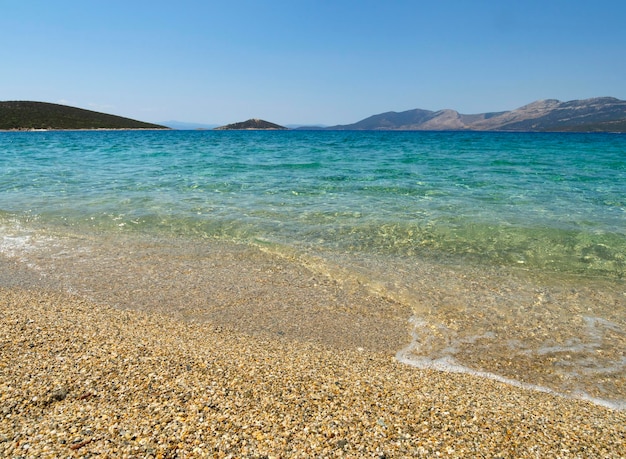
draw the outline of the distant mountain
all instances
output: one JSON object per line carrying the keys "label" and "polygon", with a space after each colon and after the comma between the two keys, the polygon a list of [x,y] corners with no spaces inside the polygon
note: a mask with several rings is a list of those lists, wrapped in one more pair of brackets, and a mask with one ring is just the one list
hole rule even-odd
{"label": "distant mountain", "polygon": [[626,132],[626,101],[610,97],[562,102],[554,99],[540,100],[511,111],[466,115],[450,109],[435,111],[417,109],[400,112],[388,112],[372,116],[353,124],[336,126],[325,128],[331,130],[433,130],[506,131],[561,132]]}
{"label": "distant mountain", "polygon": [[288,124],[284,126],[288,128],[288,129],[299,130],[320,130],[324,129],[328,127],[328,125],[312,125],[292,124]]}
{"label": "distant mountain", "polygon": [[296,127],[292,128],[295,130],[316,131],[323,130],[333,130],[340,129],[337,127],[330,127],[323,125],[306,125],[302,126],[303,125]]}
{"label": "distant mountain", "polygon": [[213,129],[219,125],[215,124],[207,124],[188,122],[184,122],[172,120],[173,121],[165,121],[158,123],[169,128],[177,130],[208,130]]}
{"label": "distant mountain", "polygon": [[287,128],[264,120],[256,119],[250,119],[243,122],[239,122],[215,128],[215,130],[286,130]]}
{"label": "distant mountain", "polygon": [[26,101],[6,101],[0,103],[0,130],[37,130],[41,129],[60,130],[91,129],[168,129],[163,126],[98,112],[51,103]]}

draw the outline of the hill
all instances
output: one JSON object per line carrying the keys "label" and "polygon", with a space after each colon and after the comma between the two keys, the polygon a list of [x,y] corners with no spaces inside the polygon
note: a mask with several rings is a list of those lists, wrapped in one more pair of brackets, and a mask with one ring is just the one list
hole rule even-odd
{"label": "hill", "polygon": [[554,99],[540,100],[511,111],[466,115],[450,109],[435,111],[417,109],[400,112],[388,112],[372,116],[353,124],[334,126],[326,129],[339,130],[435,130],[503,131],[560,132],[626,132],[626,101],[609,97],[562,102]]}
{"label": "hill", "polygon": [[95,129],[169,129],[163,126],[139,121],[127,118],[63,105],[42,102],[22,101],[5,101],[0,103],[0,130],[32,130],[39,129],[62,130]]}
{"label": "hill", "polygon": [[215,128],[215,130],[286,130],[287,128],[264,120],[256,119],[250,119],[243,122],[239,122]]}

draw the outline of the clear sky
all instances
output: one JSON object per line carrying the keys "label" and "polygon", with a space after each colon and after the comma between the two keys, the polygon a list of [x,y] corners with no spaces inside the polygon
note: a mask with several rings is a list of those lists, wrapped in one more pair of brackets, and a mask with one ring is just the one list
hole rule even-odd
{"label": "clear sky", "polygon": [[626,100],[626,0],[427,0],[169,0],[0,0],[0,100],[34,100],[59,103],[155,122],[174,120],[222,125],[255,117],[282,124],[348,124],[381,112],[420,108],[433,110],[452,108],[466,114],[513,109],[538,99],[552,98],[568,100],[610,95]]}

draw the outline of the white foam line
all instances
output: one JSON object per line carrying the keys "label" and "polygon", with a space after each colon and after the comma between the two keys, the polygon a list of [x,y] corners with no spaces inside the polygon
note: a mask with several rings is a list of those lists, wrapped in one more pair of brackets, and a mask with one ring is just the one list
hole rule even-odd
{"label": "white foam line", "polygon": [[4,235],[0,241],[0,252],[10,257],[15,257],[19,254],[29,249],[30,243],[30,236],[16,236]]}
{"label": "white foam line", "polygon": [[546,393],[569,399],[574,399],[587,401],[610,409],[621,411],[626,411],[626,402],[613,401],[592,397],[583,392],[579,392],[573,395],[564,394],[544,386],[526,383],[489,372],[474,370],[454,362],[451,358],[444,358],[432,360],[427,358],[412,358],[407,355],[410,351],[410,346],[396,353],[396,359],[401,363],[422,369],[432,369],[438,371],[452,373],[462,373],[493,380],[512,386],[524,389]]}
{"label": "white foam line", "polygon": [[[416,332],[413,332],[413,340],[409,345],[397,352],[395,358],[401,363],[421,369],[431,369],[443,372],[468,374],[479,377],[494,380],[512,386],[520,388],[549,394],[569,399],[582,400],[590,402],[600,406],[619,411],[626,411],[626,401],[613,401],[592,397],[581,391],[574,394],[565,394],[554,390],[544,386],[526,383],[490,372],[475,370],[457,363],[452,357],[448,356],[436,359],[430,359],[426,357],[416,357],[411,355],[417,339]],[[411,318],[411,322],[418,324],[424,323],[415,318]]]}

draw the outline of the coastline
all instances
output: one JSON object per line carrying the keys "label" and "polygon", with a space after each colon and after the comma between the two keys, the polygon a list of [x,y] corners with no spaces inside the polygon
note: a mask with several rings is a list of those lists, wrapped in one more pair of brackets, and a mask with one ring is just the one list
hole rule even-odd
{"label": "coastline", "polygon": [[[430,457],[438,453],[452,457],[484,456],[517,457],[623,457],[626,453],[626,413],[580,401],[526,389],[471,375],[412,368],[398,362],[387,352],[300,340],[278,334],[251,334],[212,322],[191,322],[152,310],[136,311],[115,309],[59,290],[52,283],[40,285],[36,275],[11,270],[16,266],[5,265],[0,292],[0,410],[0,453],[9,456],[81,456],[98,453],[118,457]],[[156,291],[148,293],[156,303],[160,294]],[[282,311],[271,311],[277,319]]]}

